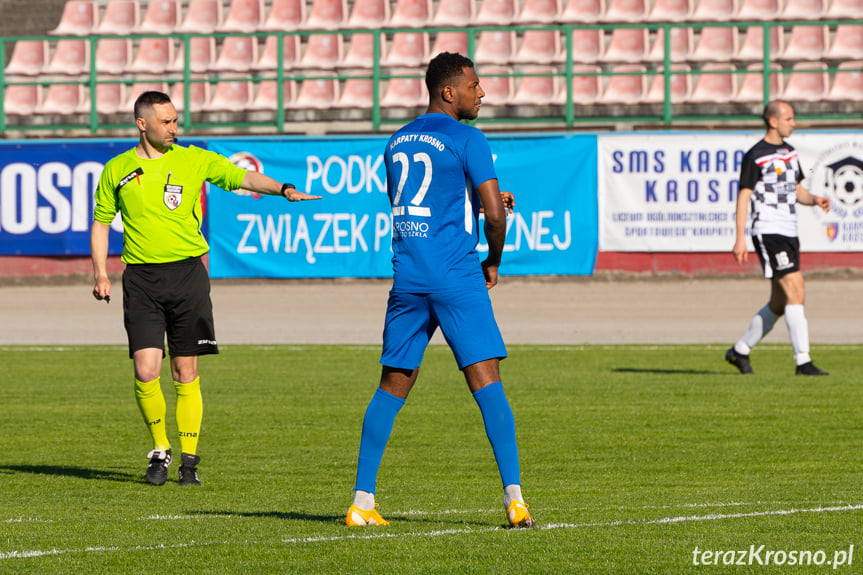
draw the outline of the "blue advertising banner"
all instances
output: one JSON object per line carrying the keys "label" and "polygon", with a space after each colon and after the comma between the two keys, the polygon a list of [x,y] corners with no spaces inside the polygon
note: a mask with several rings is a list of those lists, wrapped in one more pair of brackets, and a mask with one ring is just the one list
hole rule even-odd
{"label": "blue advertising banner", "polygon": [[[387,196],[383,151],[387,137],[335,137],[327,138],[248,138],[209,140],[208,148],[232,159],[236,164],[262,171],[277,180],[291,182],[301,191],[324,196],[320,201],[289,203],[282,199],[243,192],[229,193],[213,188],[208,195],[210,238],[210,272],[212,277],[264,277],[283,278],[306,277],[387,277],[391,275],[391,212]],[[589,135],[535,137],[493,136],[489,138],[501,187],[516,194],[516,212],[508,218],[507,242],[501,271],[502,275],[585,275],[593,272],[598,240],[598,223],[596,193],[596,136]],[[482,236],[478,248],[482,252],[487,250]]]}

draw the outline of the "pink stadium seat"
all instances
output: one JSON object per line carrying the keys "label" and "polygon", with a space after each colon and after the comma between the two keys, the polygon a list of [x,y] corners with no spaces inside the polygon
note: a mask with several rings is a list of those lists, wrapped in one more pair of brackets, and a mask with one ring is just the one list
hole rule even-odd
{"label": "pink stadium seat", "polygon": [[655,22],[682,22],[686,21],[692,16],[693,8],[691,0],[656,0],[648,15],[648,21]]}
{"label": "pink stadium seat", "polygon": [[709,63],[700,68],[702,73],[696,73],[694,81],[694,87],[687,101],[693,103],[723,103],[731,101],[735,97],[737,90],[735,68],[733,64]]}
{"label": "pink stadium seat", "polygon": [[822,100],[828,94],[829,84],[827,69],[827,64],[822,62],[807,62],[794,64],[792,68],[783,91],[783,98],[793,102],[816,102]]}
{"label": "pink stadium seat", "polygon": [[133,50],[132,40],[124,38],[103,38],[98,41],[96,51],[96,69],[99,74],[121,74],[127,70],[131,61]]}
{"label": "pink stadium seat", "polygon": [[[749,103],[764,103],[764,69],[761,63],[749,65],[739,83],[739,89],[733,100],[736,102]],[[782,68],[777,64],[771,64],[769,76],[769,92],[768,99],[778,98],[781,94],[782,78]]]}
{"label": "pink stadium seat", "polygon": [[[763,61],[764,37],[763,27],[757,26],[747,28],[739,49],[734,59],[748,61]],[[784,35],[782,26],[774,26],[770,28],[770,54],[772,59],[778,58],[782,52]]]}
{"label": "pink stadium seat", "polygon": [[513,63],[524,64],[549,64],[556,61],[561,52],[560,32],[557,30],[525,30],[522,35],[521,42],[513,58]]}
{"label": "pink stadium seat", "polygon": [[[571,87],[573,102],[575,106],[585,106],[594,104],[600,98],[602,80],[600,75],[601,67],[594,65],[579,65],[577,64],[573,66],[573,75]],[[567,98],[567,88],[565,80],[561,86],[554,103],[560,105],[565,105]]]}
{"label": "pink stadium seat", "polygon": [[603,20],[605,16],[606,6],[605,0],[563,0],[565,3],[557,18],[558,22],[565,24],[595,23]]}
{"label": "pink stadium seat", "polygon": [[418,75],[415,69],[399,70],[390,70],[390,74],[397,76],[407,76],[411,75],[416,77],[405,77],[389,78],[381,102],[381,106],[387,108],[412,108],[428,105],[428,95],[423,78]]}
{"label": "pink stadium seat", "polygon": [[18,85],[10,85],[5,87],[4,106],[4,110],[7,115],[30,115],[34,113],[41,101],[42,93],[42,87],[37,85],[30,86]]}
{"label": "pink stadium seat", "polygon": [[[694,41],[693,29],[689,28],[670,28],[670,56],[672,62],[678,62],[685,61],[691,54]],[[665,46],[664,41],[665,35],[663,29],[658,29],[651,49],[647,56],[646,60],[658,62],[664,61],[665,51]]]}
{"label": "pink stadium seat", "polygon": [[36,108],[35,113],[40,114],[47,114],[68,115],[78,113],[83,109],[86,99],[83,85],[78,85],[51,84],[48,88],[44,101]]}
{"label": "pink stadium seat", "polygon": [[157,91],[169,94],[167,83],[156,81],[150,81],[146,82],[136,82],[126,89],[126,100],[122,108],[132,114],[134,108],[134,103],[141,94],[148,91]]}
{"label": "pink stadium seat", "polygon": [[[258,84],[257,91],[253,100],[248,107],[249,110],[277,110],[279,105],[278,92],[278,85],[276,81],[263,81]],[[292,80],[283,82],[283,107],[287,108],[289,103],[293,100],[296,90],[296,83]]]}
{"label": "pink stadium seat", "polygon": [[264,4],[263,0],[230,0],[230,4],[227,15],[221,25],[216,30],[220,32],[255,32],[262,23],[264,14]]}
{"label": "pink stadium seat", "polygon": [[[210,99],[210,85],[206,82],[190,82],[189,87],[189,100],[190,104],[187,110],[191,113],[200,112],[204,110],[206,105]],[[171,99],[177,111],[182,112],[187,109],[185,98],[185,86],[183,82],[177,82],[172,86],[170,94]]]}
{"label": "pink stadium seat", "polygon": [[238,79],[223,79],[217,82],[211,98],[204,107],[204,111],[215,111],[238,112],[246,110],[252,101],[252,83],[245,79]]}
{"label": "pink stadium seat", "polygon": [[179,0],[151,0],[147,6],[142,20],[138,30],[143,33],[171,33],[178,29],[181,23],[182,6]]}
{"label": "pink stadium seat", "polygon": [[[191,36],[189,39],[189,62],[190,72],[197,73],[201,73],[210,70],[215,62],[217,51],[215,38],[208,36]],[[182,72],[185,65],[185,50],[184,43],[181,41],[178,46],[175,57],[168,71],[177,72]]]}
{"label": "pink stadium seat", "polygon": [[612,67],[612,71],[615,75],[608,77],[604,90],[600,98],[600,103],[607,104],[636,104],[642,101],[646,92],[646,69],[643,65],[625,64]]}
{"label": "pink stadium seat", "polygon": [[348,9],[346,0],[313,0],[308,17],[303,26],[304,29],[313,29],[332,30],[342,28],[348,13]]}
{"label": "pink stadium seat", "polygon": [[508,104],[514,93],[514,80],[512,76],[513,70],[511,67],[494,66],[484,66],[478,71],[480,78],[480,85],[485,94],[482,100],[482,106],[496,106]]}
{"label": "pink stadium seat", "polygon": [[[371,69],[374,64],[374,33],[351,34],[347,39],[348,45],[342,58],[337,64],[337,68],[356,69]],[[380,34],[380,49],[383,51],[386,41],[385,35]]]}
{"label": "pink stadium seat", "polygon": [[358,108],[367,109],[372,107],[373,103],[373,80],[369,78],[348,78],[344,80],[338,101],[333,104],[333,108]]}
{"label": "pink stadium seat", "polygon": [[349,17],[345,26],[352,29],[356,28],[365,29],[376,29],[385,25],[388,21],[390,17],[390,5],[389,0],[354,0],[350,9]]}
{"label": "pink stadium seat", "polygon": [[832,43],[827,54],[827,59],[846,60],[863,59],[863,25],[851,24],[841,24],[836,26]]}
{"label": "pink stadium seat", "polygon": [[[689,73],[691,70],[689,66],[685,64],[674,64],[671,66],[670,83],[670,94],[671,104],[686,102],[691,92],[691,77]],[[665,95],[665,81],[664,70],[661,65],[657,70],[658,73],[649,82],[649,86],[648,91],[644,99],[645,103],[664,103]]]}
{"label": "pink stadium seat", "polygon": [[784,60],[792,60],[796,61],[803,60],[820,60],[827,52],[828,44],[830,35],[828,26],[794,25],[791,29],[790,35],[780,58]]}
{"label": "pink stadium seat", "polygon": [[41,40],[19,40],[14,43],[11,57],[5,69],[6,76],[13,75],[32,76],[39,75],[47,63],[49,51],[49,45],[47,41]]}
{"label": "pink stadium seat", "polygon": [[475,46],[474,61],[479,64],[507,64],[511,62],[514,55],[514,51],[516,39],[516,32],[509,30],[487,30],[479,33]]}
{"label": "pink stadium seat", "polygon": [[828,93],[825,99],[831,101],[847,101],[858,102],[863,101],[863,60],[854,62],[856,61],[843,62],[839,64],[838,69],[834,75],[832,84]]}
{"label": "pink stadium seat", "polygon": [[517,24],[550,24],[556,22],[561,10],[561,0],[524,0],[522,7],[518,15]]}
{"label": "pink stadium seat", "polygon": [[223,15],[223,5],[221,0],[189,0],[183,21],[178,31],[189,33],[211,33],[221,26]]}
{"label": "pink stadium seat", "polygon": [[89,70],[89,41],[85,40],[68,39],[58,40],[55,46],[54,53],[48,65],[45,67],[44,72],[50,74],[58,74],[77,75],[85,72]]}
{"label": "pink stadium seat", "polygon": [[431,25],[436,27],[451,26],[466,26],[472,22],[476,15],[476,9],[475,0],[439,0],[437,10],[432,20]]}
{"label": "pink stadium seat", "polygon": [[649,33],[647,28],[617,28],[612,31],[610,40],[607,48],[600,60],[607,62],[629,62],[633,63],[642,61],[646,58],[649,41]]}
{"label": "pink stadium seat", "polygon": [[611,22],[641,22],[645,21],[647,15],[646,0],[610,0],[605,14],[604,21]]}
{"label": "pink stadium seat", "polygon": [[57,27],[50,31],[49,34],[56,35],[78,35],[82,36],[90,34],[95,28],[97,24],[98,8],[97,2],[88,0],[70,0],[65,3],[60,21]]}
{"label": "pink stadium seat", "polygon": [[230,71],[243,72],[251,70],[258,60],[258,41],[256,37],[250,36],[229,36],[223,38],[220,50],[216,60],[211,67],[211,70],[218,71]]}
{"label": "pink stadium seat", "polygon": [[113,114],[130,112],[122,108],[125,101],[125,85],[117,83],[117,84],[112,83],[110,84],[98,84],[96,87],[96,113],[109,115]]}
{"label": "pink stadium seat", "polygon": [[742,0],[735,18],[738,20],[776,20],[780,14],[780,0]]}
{"label": "pink stadium seat", "polygon": [[153,37],[140,38],[135,56],[127,71],[138,73],[160,74],[166,72],[169,68],[173,61],[173,42],[171,38]]}
{"label": "pink stadium seat", "polygon": [[[572,45],[572,54],[573,62],[582,63],[593,63],[599,61],[605,50],[605,32],[600,29],[575,29],[571,31]],[[560,54],[556,60],[560,63],[566,62],[566,46],[562,44]]]}
{"label": "pink stadium seat", "polygon": [[[278,35],[267,36],[265,41],[258,60],[253,66],[253,70],[267,70],[272,71],[277,70],[279,65],[278,54]],[[294,68],[300,53],[300,37],[295,35],[285,35],[283,38],[283,52],[282,59],[284,70],[290,70]]]}
{"label": "pink stadium seat", "polygon": [[693,51],[689,56],[689,60],[694,61],[708,61],[719,62],[728,61],[732,59],[738,51],[738,31],[736,27],[706,27],[701,29],[700,33]]}
{"label": "pink stadium seat", "polygon": [[343,40],[341,34],[315,34],[307,37],[305,44],[305,50],[295,67],[305,69],[331,69],[335,67],[341,59]]}
{"label": "pink stadium seat", "polygon": [[860,18],[863,13],[863,0],[832,0],[825,16],[830,19],[836,19],[851,18],[856,19]]}
{"label": "pink stadium seat", "polygon": [[467,54],[468,50],[468,32],[446,31],[441,31],[436,34],[432,48],[430,53],[431,57],[443,52],[450,52],[463,54]]}
{"label": "pink stadium seat", "polygon": [[301,81],[296,99],[289,104],[289,107],[293,109],[324,109],[332,107],[338,100],[338,81],[334,79],[329,79],[325,77],[317,78],[313,76],[316,75],[327,76],[328,72],[321,72],[317,74],[312,74]]}
{"label": "pink stadium seat", "polygon": [[300,29],[305,21],[306,17],[306,4],[305,0],[272,0],[265,20],[260,29],[267,31],[294,31]]}
{"label": "pink stadium seat", "polygon": [[738,7],[737,0],[698,0],[693,11],[691,18],[695,22],[718,21],[725,22],[733,19],[737,12]]}
{"label": "pink stadium seat", "polygon": [[513,105],[544,106],[554,103],[556,97],[559,92],[559,79],[555,74],[556,68],[545,66],[541,67],[527,67],[523,70],[523,74],[537,74],[532,76],[528,75],[519,78],[517,87],[509,103]]}
{"label": "pink stadium seat", "polygon": [[517,4],[515,0],[479,0],[480,3],[475,17],[472,23],[478,26],[504,26],[512,24],[516,20],[517,12]]}
{"label": "pink stadium seat", "polygon": [[429,36],[427,32],[418,32],[401,32],[395,33],[382,61],[382,65],[388,67],[420,67],[429,61]]}
{"label": "pink stadium seat", "polygon": [[827,0],[787,0],[787,2],[782,10],[781,16],[783,19],[796,20],[817,20],[823,17],[827,11]]}
{"label": "pink stadium seat", "polygon": [[416,27],[421,28],[427,26],[431,20],[432,16],[432,4],[431,0],[396,0],[394,8],[388,24],[391,27],[405,27],[403,28]]}
{"label": "pink stadium seat", "polygon": [[104,34],[127,35],[138,29],[140,22],[140,6],[137,0],[115,0],[106,3],[103,15],[99,24],[93,31],[98,34]]}

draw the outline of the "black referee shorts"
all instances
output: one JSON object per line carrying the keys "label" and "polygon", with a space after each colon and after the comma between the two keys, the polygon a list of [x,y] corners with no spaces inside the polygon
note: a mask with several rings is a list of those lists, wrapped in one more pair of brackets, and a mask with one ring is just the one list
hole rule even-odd
{"label": "black referee shorts", "polygon": [[175,262],[156,264],[128,264],[123,274],[124,322],[128,338],[130,358],[138,350],[148,348],[164,349],[166,332],[169,353],[173,356],[195,356],[218,353],[210,294],[210,282],[208,273],[200,257],[196,257]]}
{"label": "black referee shorts", "polygon": [[800,256],[799,241],[798,237],[792,237],[776,234],[752,235],[754,246],[762,265],[765,278],[780,278],[790,273],[800,270]]}

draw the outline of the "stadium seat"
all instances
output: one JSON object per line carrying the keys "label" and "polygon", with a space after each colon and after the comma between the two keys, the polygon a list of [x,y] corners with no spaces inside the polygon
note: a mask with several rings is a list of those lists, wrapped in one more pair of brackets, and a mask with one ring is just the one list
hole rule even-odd
{"label": "stadium seat", "polygon": [[418,32],[400,32],[393,34],[392,40],[381,62],[383,66],[390,67],[420,67],[427,63],[429,59],[429,36],[427,32]]}
{"label": "stadium seat", "polygon": [[182,6],[179,0],[151,0],[146,9],[138,31],[142,33],[172,33],[178,29],[181,23]]}
{"label": "stadium seat", "polygon": [[19,40],[14,43],[11,56],[9,61],[5,68],[5,75],[37,76],[41,73],[46,65],[50,49],[48,42],[43,40]]}
{"label": "stadium seat", "polygon": [[[577,64],[573,66],[573,73],[571,89],[574,106],[586,106],[595,104],[600,98],[602,90],[602,78],[599,74],[602,69],[596,65],[584,65]],[[560,105],[565,105],[567,98],[567,88],[565,80],[562,84],[555,102]]]}
{"label": "stadium seat", "polygon": [[292,109],[324,109],[332,107],[338,100],[338,81],[324,77],[318,78],[313,76],[326,76],[331,73],[322,71],[313,73],[300,82],[296,99],[289,103],[288,107]]}
{"label": "stadium seat", "polygon": [[847,101],[858,102],[863,101],[863,60],[859,61],[852,61],[840,63],[837,70],[834,75],[830,89],[825,99],[829,101]]}
{"label": "stadium seat", "polygon": [[435,27],[454,26],[466,26],[472,22],[476,14],[476,9],[475,0],[439,0],[436,11],[432,19],[431,25]]}
{"label": "stadium seat", "polygon": [[[760,26],[752,26],[746,29],[744,37],[740,44],[739,50],[735,56],[735,60],[750,61],[762,61],[764,57],[764,29]],[[772,26],[770,29],[770,51],[771,59],[777,59],[782,52],[784,36],[784,29],[780,26]]]}
{"label": "stadium seat", "polygon": [[823,17],[827,11],[827,0],[788,0],[781,12],[781,18],[788,20],[817,20]]}
{"label": "stadium seat", "polygon": [[479,5],[476,15],[471,23],[476,26],[504,26],[511,25],[516,19],[518,10],[516,0],[479,0]]}
{"label": "stadium seat", "polygon": [[[278,35],[266,36],[263,48],[261,51],[258,59],[253,66],[252,69],[260,71],[264,70],[271,71],[277,70],[279,65],[278,54]],[[300,52],[300,37],[295,35],[285,35],[283,38],[283,50],[282,61],[284,70],[290,70],[294,68]]]}
{"label": "stadium seat", "polygon": [[[764,69],[762,64],[758,63],[748,65],[739,83],[739,88],[732,101],[743,103],[762,103],[764,100]],[[782,69],[780,65],[776,64],[771,64],[769,70],[769,91],[768,100],[779,97],[782,90]]]}
{"label": "stadium seat", "polygon": [[434,42],[430,54],[432,57],[443,52],[449,52],[467,54],[468,50],[468,33],[455,31],[442,31],[435,34]]}
{"label": "stadium seat", "polygon": [[258,41],[256,37],[250,36],[228,36],[222,39],[222,44],[215,62],[211,65],[211,70],[221,72],[226,71],[245,72],[251,70],[258,60]]}
{"label": "stadium seat", "polygon": [[780,0],[742,0],[734,19],[741,20],[753,20],[772,21],[777,19],[780,15]]}
{"label": "stadium seat", "polygon": [[647,15],[646,0],[610,0],[603,20],[607,22],[644,22]]}
{"label": "stadium seat", "polygon": [[373,103],[373,80],[369,78],[348,78],[343,81],[338,100],[333,105],[334,108],[351,108],[368,109],[372,107]]}
{"label": "stadium seat", "polygon": [[340,62],[342,53],[343,41],[341,34],[314,34],[307,37],[305,42],[304,51],[302,55],[296,64],[294,68],[309,69],[332,69]]}
{"label": "stadium seat", "polygon": [[[189,64],[190,72],[195,73],[201,73],[210,70],[215,62],[217,51],[215,39],[211,36],[191,36],[188,38],[189,46]],[[172,72],[183,72],[185,64],[185,45],[182,40],[178,46],[175,57],[169,69]]]}
{"label": "stadium seat", "polygon": [[428,105],[428,95],[423,77],[417,74],[417,69],[393,69],[388,72],[395,76],[413,76],[411,77],[398,77],[388,79],[381,102],[381,106],[387,108],[412,108]]}
{"label": "stadium seat", "polygon": [[779,58],[783,60],[802,61],[818,61],[826,54],[830,35],[829,28],[825,26],[796,25],[792,27],[783,51]]}
{"label": "stadium seat", "polygon": [[520,25],[531,24],[551,24],[557,21],[561,8],[561,0],[525,0],[517,17],[516,23]]}
{"label": "stadium seat", "polygon": [[[691,77],[689,73],[691,69],[687,64],[674,64],[671,66],[670,83],[670,98],[672,104],[680,103],[684,102],[688,99],[691,92]],[[665,80],[664,69],[661,65],[657,70],[657,72],[649,82],[649,87],[646,95],[644,99],[645,103],[664,103],[665,95]]]}
{"label": "stadium seat", "polygon": [[354,0],[351,5],[348,19],[345,26],[352,29],[376,29],[380,28],[386,24],[390,17],[390,7],[389,0]]}
{"label": "stadium seat", "polygon": [[412,28],[410,27],[422,28],[428,26],[431,20],[433,10],[431,0],[396,0],[388,25],[395,28]]}
{"label": "stadium seat", "polygon": [[549,64],[557,61],[561,53],[560,31],[556,30],[524,30],[520,44],[512,60],[515,64]]}
{"label": "stadium seat", "polygon": [[41,102],[42,92],[42,87],[37,85],[6,85],[4,95],[4,110],[7,115],[16,115],[25,116],[33,114]]}
{"label": "stadium seat", "polygon": [[836,26],[832,42],[827,54],[827,59],[842,60],[850,60],[863,58],[863,25],[853,24],[841,24]]}
{"label": "stadium seat", "polygon": [[514,78],[512,77],[513,71],[512,67],[498,66],[481,66],[478,71],[480,78],[480,85],[485,94],[482,100],[482,106],[497,106],[509,104],[514,92]]}
{"label": "stadium seat", "polygon": [[642,65],[630,64],[623,64],[612,67],[613,75],[607,78],[605,88],[600,97],[600,103],[607,104],[637,104],[642,102],[646,92],[646,67]]}
{"label": "stadium seat", "polygon": [[128,66],[127,71],[136,73],[151,74],[159,74],[167,72],[173,61],[173,42],[171,38],[155,37],[146,37],[140,39],[135,55],[131,64]]}
{"label": "stadium seat", "polygon": [[96,110],[98,114],[103,114],[108,115],[120,113],[128,113],[132,111],[123,109],[123,105],[125,101],[125,86],[120,83],[108,83],[106,84],[98,84],[96,87]]}
{"label": "stadium seat", "polygon": [[647,28],[617,28],[612,31],[610,40],[606,49],[601,57],[601,61],[608,62],[619,62],[634,63],[643,61],[646,58],[649,41],[649,33]]}
{"label": "stadium seat", "polygon": [[695,22],[709,22],[713,21],[724,22],[730,21],[736,15],[738,7],[737,0],[698,0],[694,8],[690,19]]}
{"label": "stadium seat", "polygon": [[45,114],[68,115],[82,112],[86,99],[83,85],[56,84],[52,84],[48,86],[45,98],[33,112],[37,114]]}
{"label": "stadium seat", "polygon": [[500,65],[510,63],[513,59],[516,40],[516,32],[509,30],[487,30],[479,33],[477,38],[473,61],[479,64],[495,64]]}
{"label": "stadium seat", "polygon": [[230,0],[228,11],[222,23],[217,29],[218,32],[255,32],[262,23],[264,14],[264,4],[263,0]]}
{"label": "stadium seat", "polygon": [[832,0],[826,12],[826,18],[831,19],[859,19],[863,13],[863,0]]}
{"label": "stadium seat", "polygon": [[648,21],[653,22],[683,22],[689,20],[693,11],[693,7],[690,0],[656,0],[648,14]]}
{"label": "stadium seat", "polygon": [[565,3],[558,16],[557,21],[563,24],[588,24],[600,22],[604,19],[606,8],[605,0],[564,0]]}
{"label": "stadium seat", "polygon": [[[572,52],[573,62],[582,63],[593,63],[600,60],[605,50],[605,32],[601,29],[575,29],[571,30]],[[562,43],[560,55],[556,60],[561,63],[566,62],[566,46]]]}
{"label": "stadium seat", "polygon": [[[686,60],[691,53],[694,40],[693,30],[690,28],[676,28],[670,28],[670,57],[672,62],[681,62]],[[664,29],[658,29],[651,49],[645,60],[659,62],[664,61],[665,54]]]}
{"label": "stadium seat", "polygon": [[211,98],[204,106],[203,111],[212,112],[240,112],[246,110],[252,101],[252,83],[245,79],[238,78],[234,79],[222,79],[215,84]]}
{"label": "stadium seat", "polygon": [[89,63],[90,43],[88,40],[68,39],[61,39],[56,42],[54,52],[48,64],[43,71],[48,74],[79,75],[89,70]]}
{"label": "stadium seat", "polygon": [[308,15],[308,17],[302,27],[304,29],[310,29],[333,30],[343,27],[348,13],[347,0],[313,0]]}
{"label": "stadium seat", "polygon": [[[204,110],[206,105],[210,99],[210,84],[207,82],[190,82],[189,87],[189,100],[190,104],[187,110],[191,113],[200,112]],[[171,88],[170,96],[173,104],[178,112],[182,112],[187,109],[185,101],[185,86],[183,82],[175,82]]]}
{"label": "stadium seat", "polygon": [[559,92],[559,79],[555,74],[557,68],[545,66],[539,67],[525,67],[522,71],[526,75],[518,78],[516,90],[508,102],[513,105],[544,106],[554,103],[556,97]]}
{"label": "stadium seat", "polygon": [[[341,60],[335,65],[339,68],[352,69],[371,69],[374,65],[374,33],[359,33],[350,35],[347,40],[348,45]],[[380,50],[383,51],[386,44],[385,36],[381,33],[380,38]]]}
{"label": "stadium seat", "polygon": [[687,101],[691,103],[723,103],[731,101],[737,93],[736,70],[734,64],[712,63],[703,65],[700,71],[695,73],[693,89]]}
{"label": "stadium seat", "polygon": [[704,61],[723,62],[731,60],[738,53],[738,29],[735,27],[706,27],[701,29],[694,48],[688,59],[692,61],[696,61],[700,62]]}
{"label": "stadium seat", "polygon": [[98,10],[98,5],[96,1],[84,0],[69,0],[64,4],[62,15],[57,27],[50,31],[49,34],[56,35],[76,35],[83,36],[88,35],[93,32],[97,24]]}
{"label": "stadium seat", "polygon": [[305,0],[271,0],[268,13],[260,29],[264,31],[296,31],[302,27],[306,18],[306,4]]}
{"label": "stadium seat", "polygon": [[132,40],[124,38],[103,38],[97,41],[95,65],[97,72],[101,74],[121,74],[127,70],[131,61],[133,50]]}
{"label": "stadium seat", "polygon": [[107,2],[99,24],[95,27],[94,32],[101,35],[127,35],[137,30],[140,24],[140,6],[137,0],[112,0],[111,2]]}
{"label": "stadium seat", "polygon": [[145,81],[134,83],[126,89],[126,100],[123,106],[123,110],[127,110],[130,114],[134,109],[134,103],[141,94],[148,91],[157,91],[168,94],[169,92],[167,83],[158,81]]}
{"label": "stadium seat", "polygon": [[804,62],[794,64],[787,76],[787,82],[783,91],[783,98],[793,102],[816,102],[822,100],[827,95],[829,88],[829,83],[827,71],[827,64],[822,62]]}
{"label": "stadium seat", "polygon": [[221,0],[189,0],[188,4],[186,8],[185,16],[177,32],[192,33],[201,33],[203,34],[212,33],[221,26],[223,15],[223,6]]}
{"label": "stadium seat", "polygon": [[[263,81],[258,84],[256,93],[253,100],[248,106],[248,110],[277,110],[279,101],[278,98],[277,81]],[[296,83],[292,80],[283,82],[283,99],[284,109],[293,100],[296,90]]]}

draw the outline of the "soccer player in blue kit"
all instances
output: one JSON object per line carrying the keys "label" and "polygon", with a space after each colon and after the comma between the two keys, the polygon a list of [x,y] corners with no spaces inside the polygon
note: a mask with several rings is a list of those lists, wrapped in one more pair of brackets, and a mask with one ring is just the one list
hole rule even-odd
{"label": "soccer player in blue kit", "polygon": [[[506,234],[506,212],[512,205],[512,195],[500,192],[488,143],[481,131],[459,121],[476,119],[484,94],[471,60],[459,54],[441,53],[430,61],[425,78],[430,100],[427,112],[396,132],[388,141],[385,153],[388,193],[392,207],[393,286],[390,292],[383,336],[381,380],[364,416],[353,501],[346,518],[347,526],[388,525],[375,508],[376,477],[395,418],[416,381],[423,354],[434,332],[439,326],[480,409],[504,487],[504,507],[511,527],[531,527],[535,524],[522,497],[514,418],[502,386],[498,363],[507,353],[493,313],[488,291],[496,282]],[[480,264],[476,246],[478,239],[478,215],[483,209],[489,256]]]}

